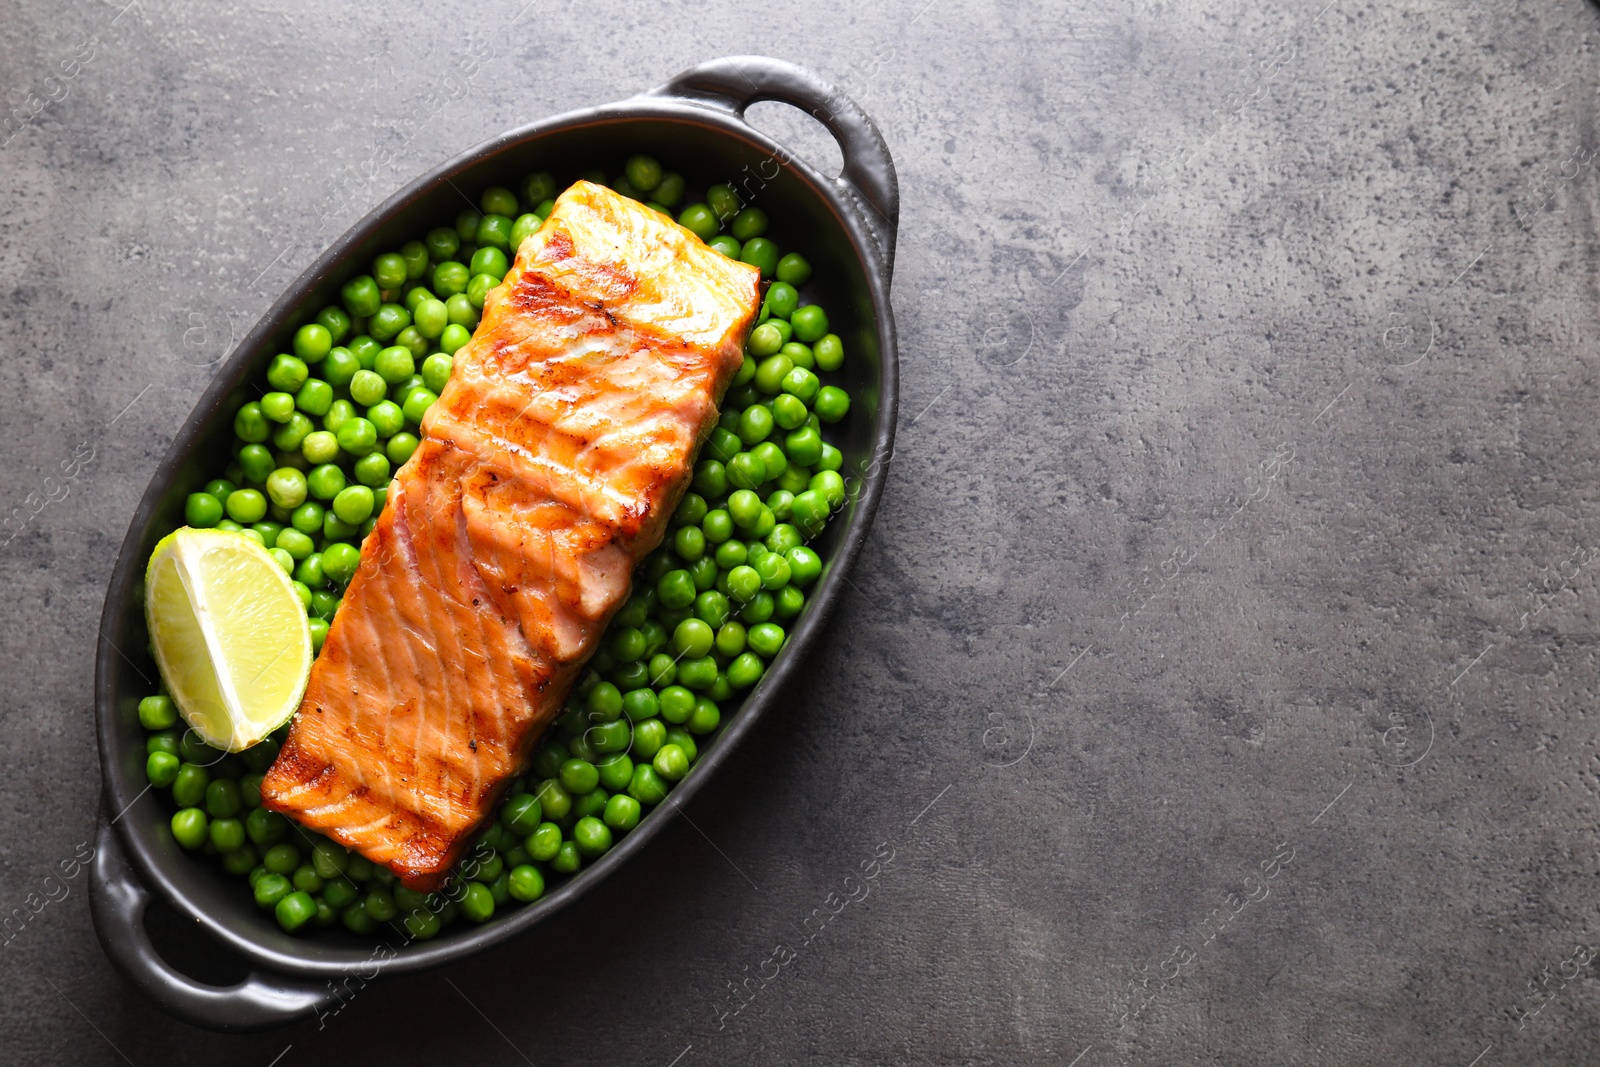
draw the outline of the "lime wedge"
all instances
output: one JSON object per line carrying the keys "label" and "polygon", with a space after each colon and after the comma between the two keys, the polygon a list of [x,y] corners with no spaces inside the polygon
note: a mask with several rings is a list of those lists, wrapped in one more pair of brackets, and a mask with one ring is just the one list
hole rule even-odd
{"label": "lime wedge", "polygon": [[183,718],[210,746],[235,753],[254,745],[292,717],[305,689],[313,656],[307,619],[290,578],[265,549],[251,538],[227,531],[182,527],[158,543],[149,562],[146,577],[146,618],[158,667]]}

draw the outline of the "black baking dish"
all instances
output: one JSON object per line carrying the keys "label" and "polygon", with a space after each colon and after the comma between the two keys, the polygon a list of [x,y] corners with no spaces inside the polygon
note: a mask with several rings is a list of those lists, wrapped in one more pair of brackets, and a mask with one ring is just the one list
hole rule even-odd
{"label": "black baking dish", "polygon": [[[118,968],[167,1011],[195,1025],[226,1031],[271,1027],[326,1008],[342,979],[415,971],[466,958],[542,922],[610,875],[655,835],[751,730],[804,656],[838,598],[880,498],[894,436],[897,384],[895,336],[889,293],[899,201],[892,162],[881,135],[856,104],[802,68],[763,57],[735,57],[708,62],[634,99],[559,116],[504,134],[442,165],[395,194],[331,246],[284,294],[225,362],[171,446],[134,515],[111,578],[100,631],[94,687],[104,796],[91,889],[91,909],[102,944]],[[145,565],[157,538],[182,523],[184,498],[206,480],[211,458],[228,447],[233,413],[274,353],[284,349],[294,328],[380,253],[458,213],[464,197],[543,168],[569,180],[579,170],[602,165],[610,174],[633,152],[651,152],[697,187],[728,180],[771,216],[779,243],[804,252],[817,268],[810,295],[828,307],[851,356],[841,374],[856,402],[838,437],[849,494],[842,520],[831,523],[820,545],[827,567],[784,652],[665,803],[605,856],[542,898],[478,928],[453,928],[435,940],[404,945],[389,955],[338,928],[309,936],[285,934],[231,879],[180,850],[167,828],[169,814],[146,784],[144,739],[136,706],[156,672],[147,655],[141,591]],[[177,971],[158,955],[145,928],[145,912],[156,894],[247,963],[250,973],[236,986],[208,986]],[[826,177],[744,122],[745,108],[762,99],[788,102],[822,121],[840,144],[844,165],[840,177]]]}

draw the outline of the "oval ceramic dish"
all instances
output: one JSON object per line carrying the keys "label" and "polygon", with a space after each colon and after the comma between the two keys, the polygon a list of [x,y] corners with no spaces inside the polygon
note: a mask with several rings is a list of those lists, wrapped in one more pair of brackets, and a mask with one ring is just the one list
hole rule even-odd
{"label": "oval ceramic dish", "polygon": [[[897,390],[895,335],[889,295],[898,207],[897,184],[889,151],[871,120],[850,100],[802,68],[758,56],[709,61],[634,99],[566,114],[504,134],[446,163],[395,194],[329,248],[277,302],[227,360],[169,449],[136,511],[111,578],[100,631],[94,688],[104,799],[91,885],[91,911],[105,952],[126,976],[171,1014],[200,1027],[237,1031],[266,1028],[314,1013],[332,1003],[334,985],[345,976],[373,977],[375,942],[333,928],[310,936],[287,934],[242,891],[240,883],[181,850],[168,829],[169,812],[146,784],[144,737],[136,707],[157,673],[147,654],[141,580],[155,540],[182,523],[185,497],[203,484],[231,441],[232,416],[274,353],[286,348],[295,327],[382,252],[458,213],[463,197],[542,168],[567,176],[590,166],[615,171],[632,152],[649,152],[686,176],[694,189],[726,180],[775,219],[773,237],[808,256],[817,269],[807,295],[826,306],[851,355],[840,374],[855,403],[833,438],[843,454],[848,496],[842,521],[831,522],[819,545],[825,571],[785,650],[667,801],[605,856],[542,898],[479,927],[458,927],[431,941],[406,944],[380,964],[383,972],[412,972],[463,959],[541,923],[607,878],[656,835],[754,727],[803,658],[834,604],[863,543],[882,488],[893,441]],[[247,963],[249,975],[235,986],[208,986],[179,972],[158,955],[145,928],[145,912],[156,894]],[[763,99],[789,103],[821,120],[840,144],[844,165],[839,178],[824,176],[745,123],[745,108]]]}

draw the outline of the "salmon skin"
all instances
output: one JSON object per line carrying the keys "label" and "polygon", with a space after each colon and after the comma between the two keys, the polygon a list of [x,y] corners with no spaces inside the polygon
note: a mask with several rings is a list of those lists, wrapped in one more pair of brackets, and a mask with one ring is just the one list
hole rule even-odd
{"label": "salmon skin", "polygon": [[455,357],[451,380],[423,420],[423,442],[398,472],[317,660],[287,740],[261,785],[262,803],[387,867],[412,890],[438,890],[560,708],[612,615],[628,596],[633,567],[658,544],[692,473],[694,453],[717,419],[717,405],[738,367],[760,300],[759,271],[721,255],[665,216],[603,187],[580,181],[562,194],[544,225],[524,241],[504,282],[489,293],[479,329]]}

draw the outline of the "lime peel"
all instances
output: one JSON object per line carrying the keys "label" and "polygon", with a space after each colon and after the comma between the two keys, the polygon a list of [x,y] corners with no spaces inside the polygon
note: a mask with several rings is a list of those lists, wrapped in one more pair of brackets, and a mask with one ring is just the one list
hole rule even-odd
{"label": "lime peel", "polygon": [[291,580],[265,548],[251,538],[229,531],[183,527],[156,544],[146,572],[146,619],[158,668],[183,718],[209,746],[231,752],[239,752],[259,742],[292,717],[302,698],[313,658],[308,621]]}

